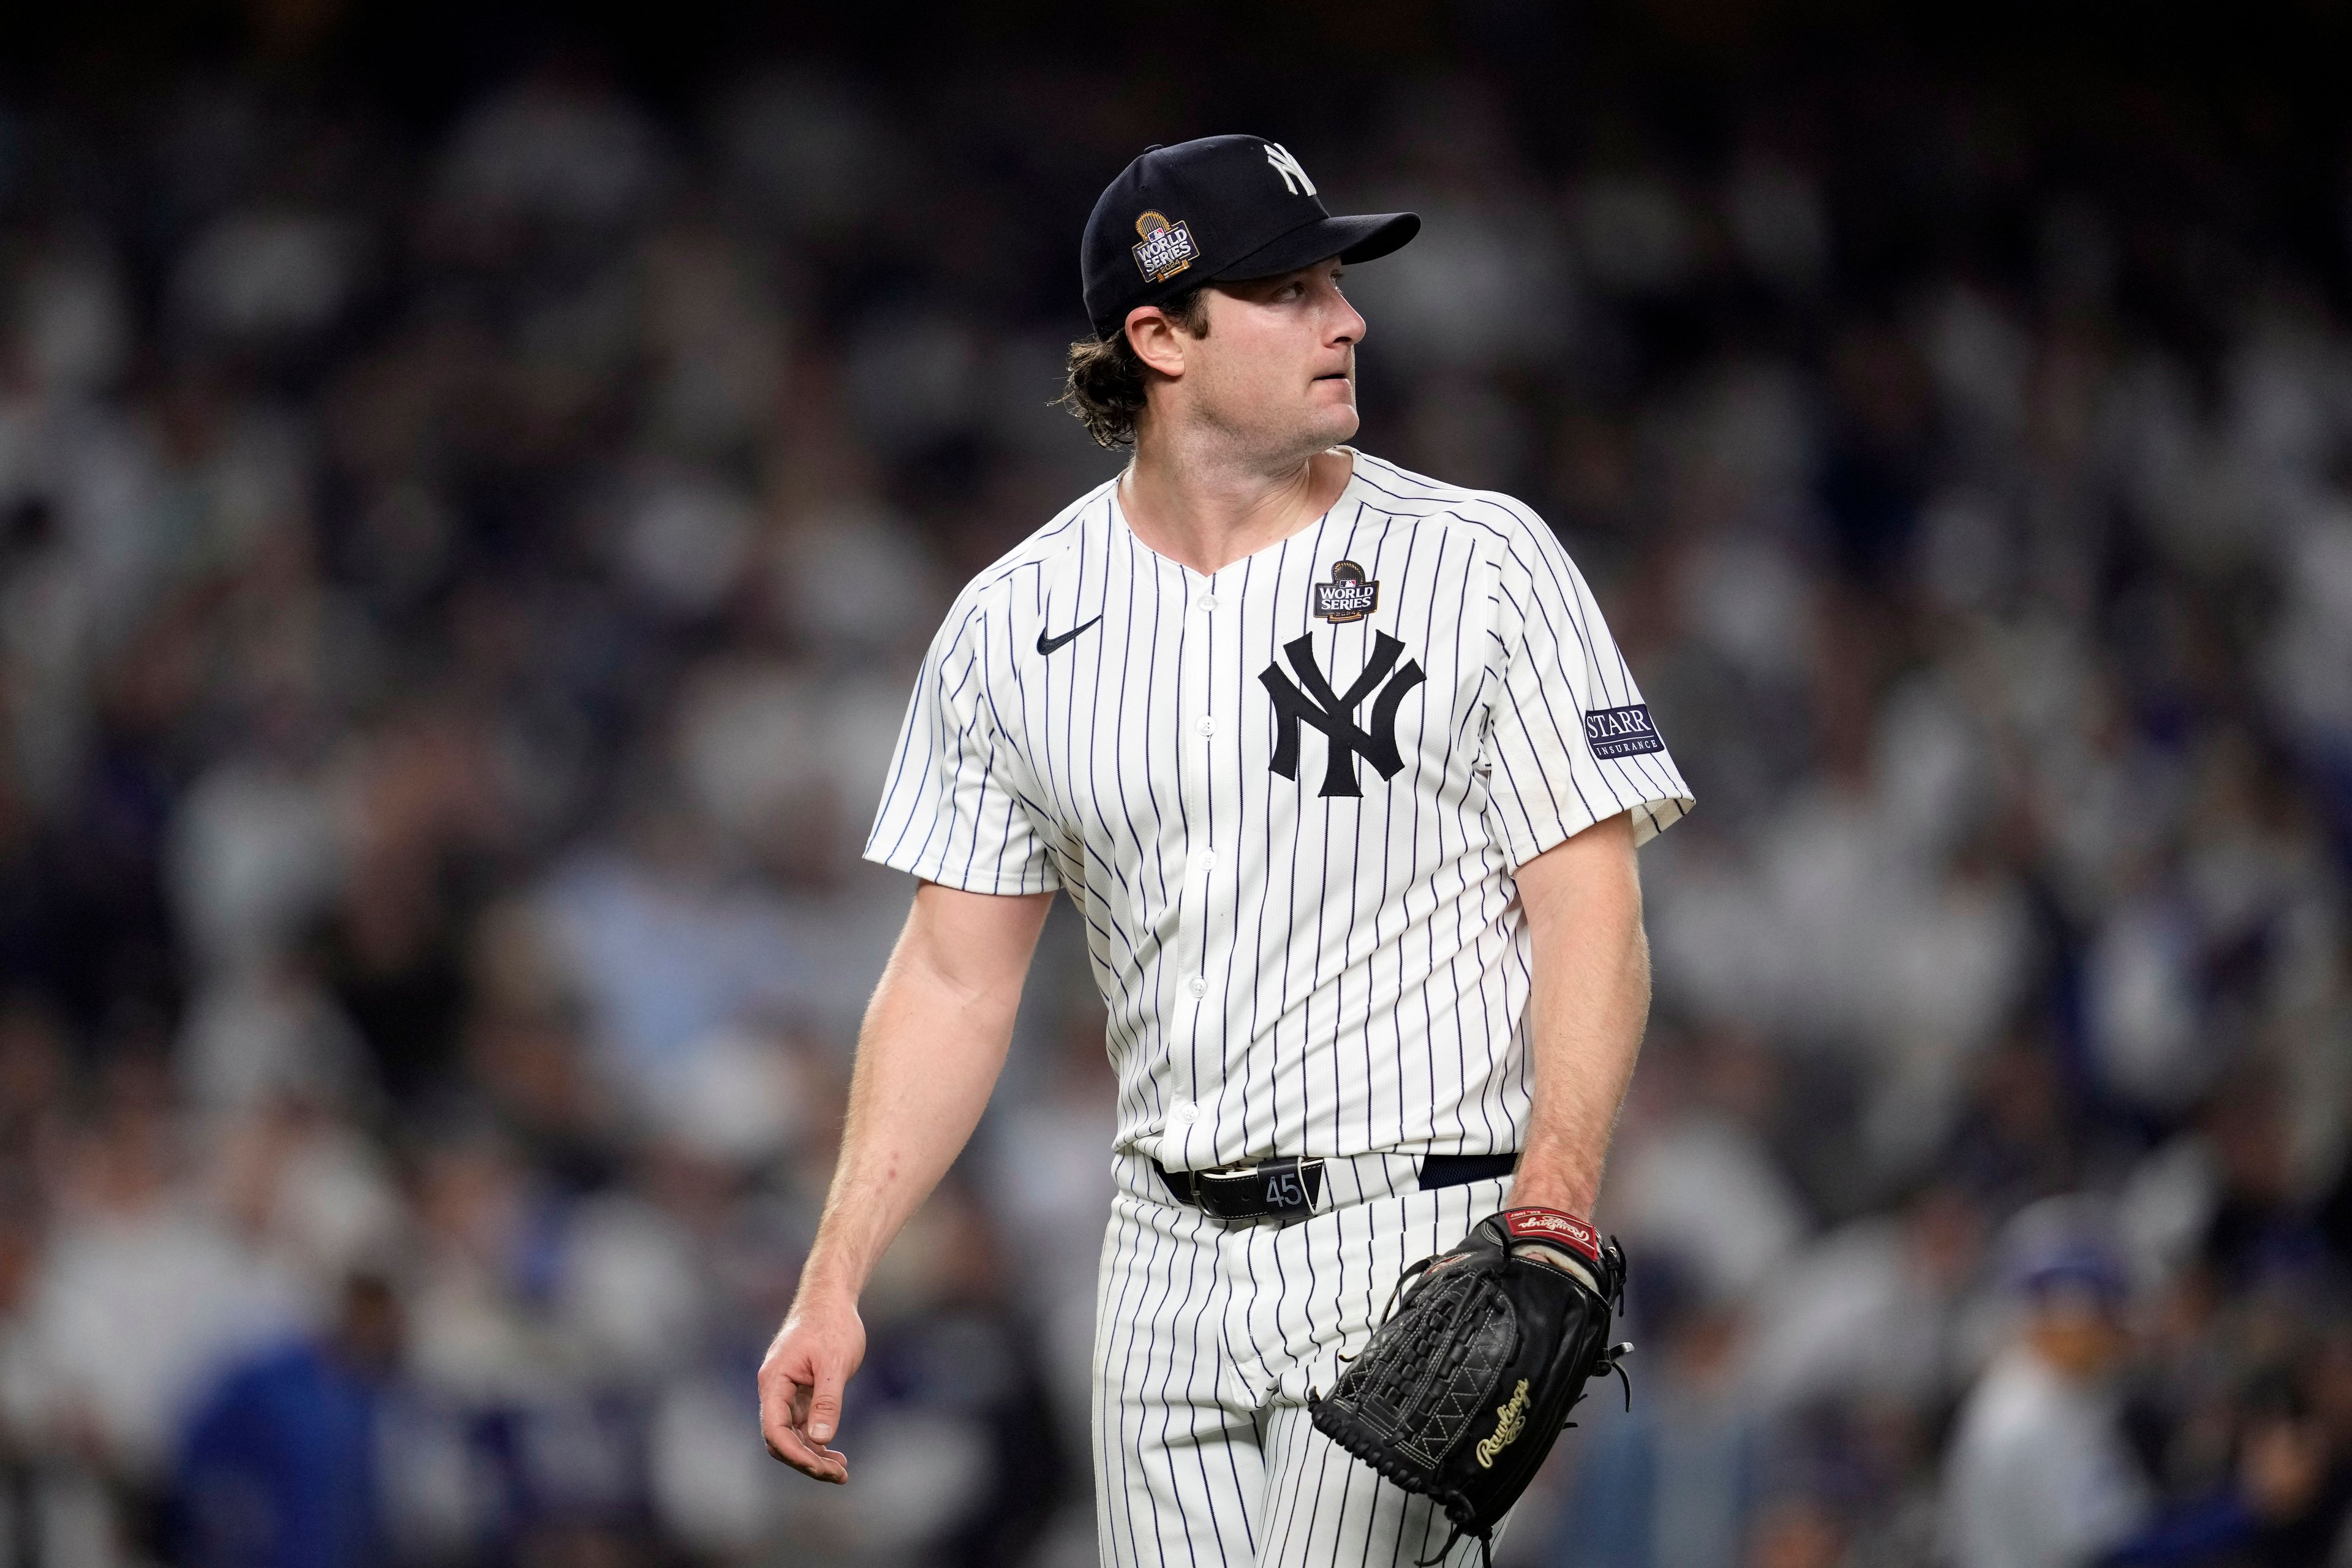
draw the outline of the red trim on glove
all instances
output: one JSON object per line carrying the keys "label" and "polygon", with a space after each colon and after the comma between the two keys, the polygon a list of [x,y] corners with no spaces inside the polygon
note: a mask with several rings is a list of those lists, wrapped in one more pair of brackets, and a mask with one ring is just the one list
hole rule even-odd
{"label": "red trim on glove", "polygon": [[1562,1246],[1586,1258],[1596,1268],[1601,1263],[1601,1237],[1596,1228],[1586,1221],[1566,1212],[1549,1208],[1529,1206],[1501,1210],[1507,1234],[1514,1241],[1538,1241]]}

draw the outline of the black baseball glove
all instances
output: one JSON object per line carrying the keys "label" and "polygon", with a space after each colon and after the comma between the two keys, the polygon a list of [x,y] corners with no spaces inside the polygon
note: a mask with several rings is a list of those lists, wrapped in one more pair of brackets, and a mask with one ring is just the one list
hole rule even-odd
{"label": "black baseball glove", "polygon": [[1609,1343],[1612,1306],[1621,1306],[1625,1263],[1617,1244],[1575,1216],[1544,1207],[1506,1209],[1480,1222],[1459,1246],[1409,1268],[1398,1285],[1402,1297],[1328,1395],[1308,1401],[1317,1429],[1400,1486],[1435,1500],[1454,1527],[1434,1563],[1465,1533],[1491,1551],[1492,1531],[1533,1478],[1591,1379],[1616,1372],[1632,1345]]}

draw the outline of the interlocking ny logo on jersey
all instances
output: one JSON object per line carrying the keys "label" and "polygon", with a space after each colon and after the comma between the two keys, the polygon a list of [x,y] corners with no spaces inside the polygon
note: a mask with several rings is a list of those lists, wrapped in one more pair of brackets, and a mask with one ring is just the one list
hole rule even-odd
{"label": "interlocking ny logo on jersey", "polygon": [[1280,174],[1286,188],[1294,195],[1303,194],[1312,197],[1318,194],[1316,187],[1294,155],[1279,143],[1268,142],[1266,146],[1267,162]]}
{"label": "interlocking ny logo on jersey", "polygon": [[[1417,660],[1396,667],[1404,645],[1386,633],[1378,633],[1368,666],[1345,693],[1337,694],[1314,659],[1311,636],[1303,636],[1285,645],[1284,652],[1298,679],[1296,685],[1273,663],[1258,677],[1274,701],[1277,721],[1276,743],[1270,765],[1275,774],[1297,779],[1302,724],[1311,725],[1324,734],[1328,742],[1327,769],[1319,794],[1324,797],[1361,795],[1354,761],[1359,754],[1388,780],[1403,766],[1395,738],[1398,709],[1406,694],[1426,679]],[[1369,727],[1360,727],[1354,719],[1357,707],[1379,687]]]}
{"label": "interlocking ny logo on jersey", "polygon": [[1141,240],[1131,247],[1140,272],[1150,281],[1160,282],[1187,269],[1199,254],[1186,223],[1171,221],[1158,211],[1146,211],[1136,219],[1136,227]]}

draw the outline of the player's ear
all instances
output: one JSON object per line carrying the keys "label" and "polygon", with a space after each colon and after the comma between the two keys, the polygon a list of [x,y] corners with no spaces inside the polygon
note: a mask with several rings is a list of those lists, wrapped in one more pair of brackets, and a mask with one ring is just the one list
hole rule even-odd
{"label": "player's ear", "polygon": [[1130,347],[1144,365],[1167,376],[1181,376],[1185,367],[1185,357],[1190,340],[1165,311],[1157,307],[1139,307],[1129,313],[1124,329]]}

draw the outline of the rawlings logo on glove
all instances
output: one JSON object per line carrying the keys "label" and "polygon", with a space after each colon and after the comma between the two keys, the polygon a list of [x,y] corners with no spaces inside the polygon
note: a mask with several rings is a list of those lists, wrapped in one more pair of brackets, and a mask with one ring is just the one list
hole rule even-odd
{"label": "rawlings logo on glove", "polygon": [[1566,1244],[1596,1266],[1601,1262],[1602,1242],[1597,1229],[1586,1222],[1563,1211],[1536,1207],[1525,1207],[1503,1211],[1497,1217],[1503,1220],[1507,1233],[1512,1240],[1546,1240]]}
{"label": "rawlings logo on glove", "polygon": [[1491,1468],[1495,1458],[1502,1449],[1516,1440],[1523,1429],[1530,1386],[1528,1379],[1521,1378],[1511,1399],[1496,1409],[1497,1425],[1494,1433],[1478,1444],[1474,1452],[1481,1468]]}

